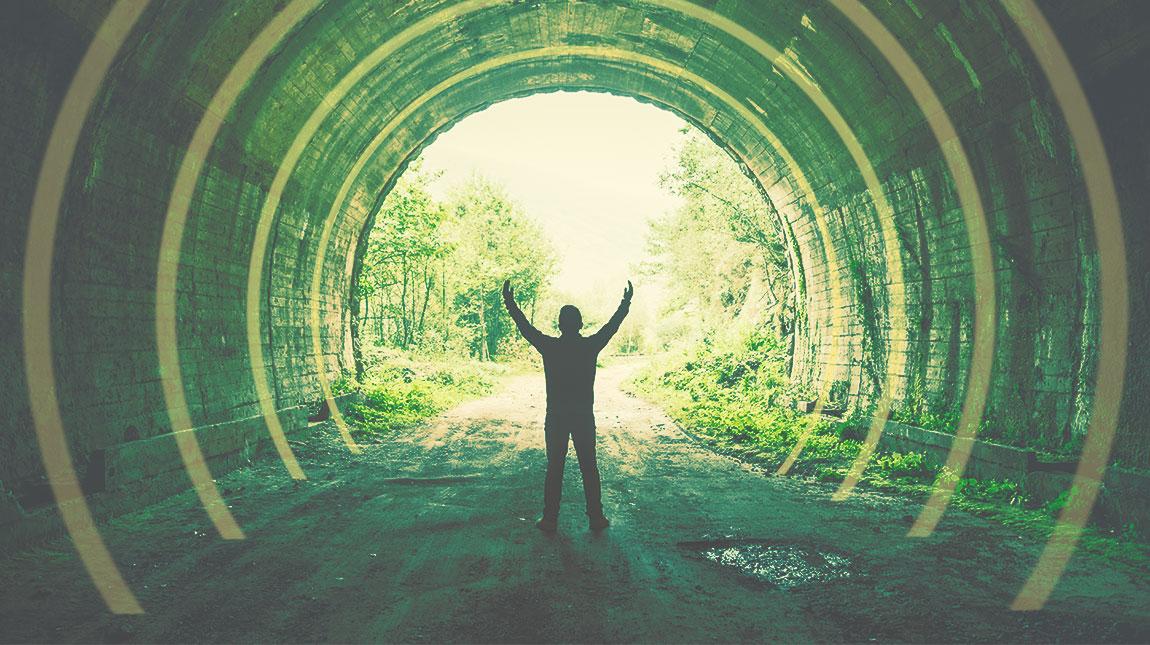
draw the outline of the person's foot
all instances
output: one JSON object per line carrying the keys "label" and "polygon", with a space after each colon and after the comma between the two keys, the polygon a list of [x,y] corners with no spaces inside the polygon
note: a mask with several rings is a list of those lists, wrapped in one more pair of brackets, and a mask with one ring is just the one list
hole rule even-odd
{"label": "person's foot", "polygon": [[609,519],[602,515],[595,517],[589,517],[589,528],[594,531],[605,529],[610,525]]}
{"label": "person's foot", "polygon": [[536,527],[540,530],[547,533],[553,533],[557,531],[557,519],[555,518],[541,517],[536,523]]}

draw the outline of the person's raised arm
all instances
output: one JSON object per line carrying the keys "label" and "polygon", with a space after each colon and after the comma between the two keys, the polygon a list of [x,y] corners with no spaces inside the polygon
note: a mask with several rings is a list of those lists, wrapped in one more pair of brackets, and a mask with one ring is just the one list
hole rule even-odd
{"label": "person's raised arm", "polygon": [[628,280],[622,299],[616,311],[606,324],[592,336],[601,350],[615,334],[618,330],[622,322],[627,315],[634,290],[630,281]]}
{"label": "person's raised arm", "polygon": [[503,286],[502,293],[505,306],[521,335],[530,343],[539,350],[540,344],[545,335],[532,325],[527,319],[525,315],[515,301],[513,289],[510,284],[510,280],[506,280]]}

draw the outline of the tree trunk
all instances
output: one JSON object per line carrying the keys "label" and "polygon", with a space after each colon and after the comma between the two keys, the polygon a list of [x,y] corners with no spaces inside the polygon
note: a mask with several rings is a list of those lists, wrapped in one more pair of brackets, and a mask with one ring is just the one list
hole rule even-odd
{"label": "tree trunk", "polygon": [[425,333],[425,327],[426,313],[434,281],[433,275],[429,273],[428,267],[428,263],[424,263],[424,280],[425,288],[423,301],[419,316],[418,325],[418,332],[420,339],[420,345],[422,346]]}
{"label": "tree trunk", "polygon": [[486,307],[484,305],[481,300],[479,308],[480,338],[479,348],[480,352],[479,361],[484,361],[488,360],[487,331],[485,312]]}
{"label": "tree trunk", "polygon": [[410,327],[407,314],[407,302],[409,275],[409,268],[406,255],[403,260],[402,267],[403,276],[401,294],[399,306],[401,327],[401,336],[399,344],[401,348],[407,349],[410,333]]}
{"label": "tree trunk", "polygon": [[441,258],[441,264],[440,268],[441,278],[441,292],[440,301],[443,330],[443,340],[442,347],[445,352],[448,348],[448,343],[452,326],[450,319],[450,314],[446,306],[447,286],[445,263],[445,259]]}

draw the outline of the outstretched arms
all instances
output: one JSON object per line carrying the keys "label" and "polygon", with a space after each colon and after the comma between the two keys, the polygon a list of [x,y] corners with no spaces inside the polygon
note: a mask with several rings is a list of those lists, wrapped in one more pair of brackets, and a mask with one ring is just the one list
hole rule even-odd
{"label": "outstretched arms", "polygon": [[528,321],[525,315],[514,300],[514,293],[509,280],[505,280],[502,291],[504,304],[522,336],[538,350],[544,335]]}
{"label": "outstretched arms", "polygon": [[622,299],[616,311],[606,324],[592,336],[599,348],[603,348],[615,334],[618,330],[622,322],[628,313],[631,300],[634,290],[630,281],[628,279],[627,286],[624,290]]}

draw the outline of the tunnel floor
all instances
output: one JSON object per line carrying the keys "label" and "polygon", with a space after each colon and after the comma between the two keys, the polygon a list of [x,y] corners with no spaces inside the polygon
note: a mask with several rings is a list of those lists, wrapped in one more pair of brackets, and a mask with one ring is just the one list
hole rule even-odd
{"label": "tunnel floor", "polygon": [[[597,390],[605,507],[614,525],[599,535],[587,531],[574,455],[569,462],[559,534],[547,536],[532,526],[541,502],[543,455],[542,408],[532,403],[543,386],[539,376],[512,376],[495,395],[463,405],[420,428],[385,438],[352,457],[326,423],[295,448],[310,479],[295,483],[270,459],[218,479],[249,539],[229,542],[217,538],[191,491],[109,523],[103,534],[147,614],[112,617],[89,584],[74,584],[85,575],[68,543],[62,540],[0,560],[0,622],[11,641],[728,641],[769,640],[1061,641],[1144,640],[1150,632],[1150,591],[1146,577],[1084,556],[1075,558],[1046,608],[1039,613],[1011,612],[1007,607],[1038,556],[1040,545],[988,520],[952,511],[930,539],[906,539],[905,533],[918,507],[904,499],[866,492],[834,504],[828,486],[768,475],[696,444],[654,406],[625,394],[618,388],[630,367],[602,369]],[[777,578],[752,574],[720,556],[751,545],[754,551],[837,563],[836,575]]]}

